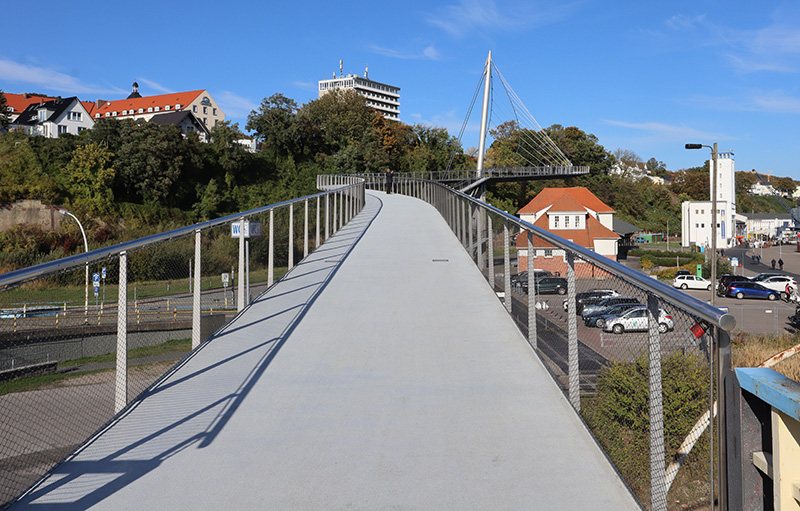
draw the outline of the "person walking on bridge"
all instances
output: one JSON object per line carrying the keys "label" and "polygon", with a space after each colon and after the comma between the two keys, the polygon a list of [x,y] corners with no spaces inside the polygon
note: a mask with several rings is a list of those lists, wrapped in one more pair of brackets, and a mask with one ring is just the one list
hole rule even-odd
{"label": "person walking on bridge", "polygon": [[391,169],[387,168],[386,171],[386,193],[389,194],[393,193],[393,179],[394,171]]}

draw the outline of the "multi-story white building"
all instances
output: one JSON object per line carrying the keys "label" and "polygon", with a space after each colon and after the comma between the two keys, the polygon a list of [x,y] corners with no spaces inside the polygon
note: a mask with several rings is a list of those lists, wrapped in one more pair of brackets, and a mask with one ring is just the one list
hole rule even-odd
{"label": "multi-story white building", "polygon": [[[711,246],[712,236],[712,206],[713,194],[716,194],[717,204],[716,220],[717,226],[717,246],[721,248],[732,246],[736,243],[735,221],[736,215],[735,190],[735,163],[732,152],[718,153],[717,164],[717,186],[715,191],[713,184],[713,169],[710,168],[709,177],[710,183],[709,187],[710,196],[708,201],[688,201],[682,203],[682,246],[687,247],[693,245]],[[709,160],[709,166],[713,167],[713,161]]]}
{"label": "multi-story white building", "polygon": [[330,91],[338,89],[353,89],[366,99],[367,105],[377,110],[387,119],[399,121],[400,110],[399,95],[400,88],[398,87],[374,81],[368,78],[368,67],[365,71],[364,76],[349,74],[344,77],[342,69],[342,61],[340,61],[340,74],[337,78],[335,72],[332,79],[318,81],[320,98]]}

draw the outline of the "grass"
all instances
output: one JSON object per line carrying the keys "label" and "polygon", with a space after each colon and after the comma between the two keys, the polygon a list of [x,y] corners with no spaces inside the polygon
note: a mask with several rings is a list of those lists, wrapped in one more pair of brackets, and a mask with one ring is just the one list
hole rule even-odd
{"label": "grass", "polygon": [[[756,367],[764,361],[784,349],[800,344],[800,334],[791,335],[783,334],[778,336],[765,334],[757,335],[740,334],[732,338],[732,366],[737,367]],[[800,354],[778,363],[770,368],[800,383]]]}
{"label": "grass", "polygon": [[[85,285],[62,285],[48,282],[46,278],[15,288],[0,292],[0,307],[21,307],[25,304],[30,305],[43,305],[72,306],[83,305],[85,298]],[[170,280],[129,282],[127,292],[128,300],[153,298],[185,293],[189,293],[188,278]],[[116,302],[118,295],[118,287],[115,283],[99,287],[100,300],[105,295],[105,303]],[[209,277],[203,275],[201,288],[203,291],[223,288],[220,276]],[[250,278],[251,284],[267,281],[267,268],[250,271]],[[275,280],[282,278],[288,271],[287,267],[274,268],[274,276]],[[94,305],[95,301],[90,283],[89,298],[89,303]]]}
{"label": "grass", "polygon": [[[81,370],[51,374],[31,376],[4,382],[0,382],[0,396],[10,393],[36,390],[45,386],[90,374],[114,370],[110,369]],[[163,355],[188,353],[191,349],[191,338],[171,340],[161,344],[136,348],[128,350],[128,359],[132,360]],[[58,369],[91,364],[107,363],[116,361],[116,352],[103,355],[88,357],[59,362]]]}

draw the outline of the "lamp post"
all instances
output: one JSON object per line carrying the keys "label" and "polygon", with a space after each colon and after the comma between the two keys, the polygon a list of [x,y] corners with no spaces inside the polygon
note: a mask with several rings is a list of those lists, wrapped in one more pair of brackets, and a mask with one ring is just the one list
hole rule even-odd
{"label": "lamp post", "polygon": [[[726,380],[731,370],[731,351],[730,340],[727,333],[715,327],[716,350],[717,388],[717,440],[718,444],[717,471],[719,495],[719,510],[727,511],[728,505],[727,491],[728,487],[727,467]],[[715,307],[716,285],[716,268],[717,256],[716,252],[717,240],[717,180],[718,170],[717,166],[718,146],[716,142],[712,146],[699,144],[685,144],[685,149],[700,149],[704,147],[711,149],[712,155],[712,170],[711,195],[712,207],[711,274],[711,297],[710,304]]]}
{"label": "lamp post", "polygon": [[[88,252],[88,244],[86,236],[85,231],[80,221],[76,216],[65,209],[59,209],[59,213],[62,215],[67,215],[73,218],[78,224],[82,234],[85,248],[85,252],[89,253]],[[89,265],[87,260],[85,267],[85,316],[88,317],[88,295],[89,273]]]}
{"label": "lamp post", "polygon": [[685,144],[685,149],[699,149],[703,147],[711,149],[712,153],[712,159],[711,208],[711,253],[711,279],[712,285],[710,301],[711,306],[715,306],[716,289],[717,245],[717,157],[718,153],[716,141],[713,146],[698,144]]}

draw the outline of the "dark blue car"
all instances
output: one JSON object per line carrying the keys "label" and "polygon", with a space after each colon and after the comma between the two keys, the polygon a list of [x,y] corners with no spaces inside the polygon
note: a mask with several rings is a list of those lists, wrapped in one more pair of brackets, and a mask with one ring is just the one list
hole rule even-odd
{"label": "dark blue car", "polygon": [[641,304],[637,303],[622,303],[624,304],[615,305],[603,310],[588,314],[584,319],[585,326],[603,328],[608,318],[619,315],[634,307],[641,307]]}
{"label": "dark blue car", "polygon": [[758,282],[747,281],[745,282],[734,282],[729,285],[726,291],[726,296],[735,297],[738,299],[749,298],[755,298],[773,300],[777,300],[780,296],[780,292],[768,288],[758,283]]}

